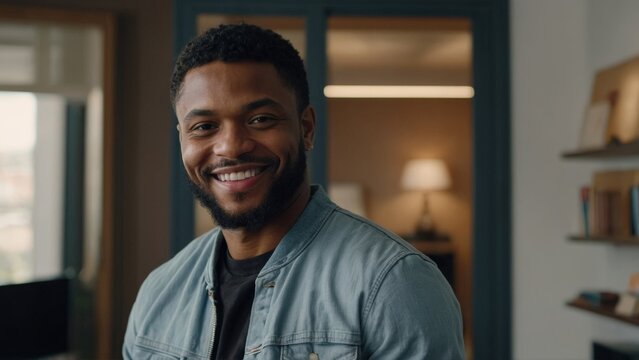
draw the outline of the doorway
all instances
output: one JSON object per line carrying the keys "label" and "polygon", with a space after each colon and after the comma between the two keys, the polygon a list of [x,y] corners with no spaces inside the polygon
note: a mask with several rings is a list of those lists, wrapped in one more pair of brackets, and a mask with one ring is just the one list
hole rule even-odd
{"label": "doorway", "polygon": [[[471,359],[472,349],[471,321],[472,317],[471,293],[472,285],[472,207],[472,31],[470,22],[465,18],[347,17],[329,17],[327,27],[327,84],[324,91],[327,98],[328,148],[328,190],[333,201],[401,236],[434,260],[452,285],[462,308],[467,356]],[[449,180],[443,189],[429,189],[426,182],[422,190],[408,189],[401,185],[407,180],[406,167],[411,160],[443,162]],[[432,219],[430,233],[416,229],[425,207],[423,196],[427,196],[428,216]]]}

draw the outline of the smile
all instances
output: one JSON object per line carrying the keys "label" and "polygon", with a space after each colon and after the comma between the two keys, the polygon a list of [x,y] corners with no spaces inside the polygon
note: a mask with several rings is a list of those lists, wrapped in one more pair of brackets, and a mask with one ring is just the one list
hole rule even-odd
{"label": "smile", "polygon": [[256,168],[252,168],[247,170],[234,172],[215,174],[214,175],[216,179],[223,182],[234,181],[239,181],[248,179],[256,176],[261,173],[263,169]]}

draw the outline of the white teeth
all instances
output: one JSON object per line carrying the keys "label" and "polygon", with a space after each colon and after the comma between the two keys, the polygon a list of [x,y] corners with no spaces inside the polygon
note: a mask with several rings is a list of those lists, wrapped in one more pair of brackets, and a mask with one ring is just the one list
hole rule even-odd
{"label": "white teeth", "polygon": [[245,171],[239,172],[227,173],[219,174],[218,176],[219,180],[226,182],[227,181],[237,181],[246,179],[252,177],[256,176],[259,172],[259,170],[257,169],[250,169]]}

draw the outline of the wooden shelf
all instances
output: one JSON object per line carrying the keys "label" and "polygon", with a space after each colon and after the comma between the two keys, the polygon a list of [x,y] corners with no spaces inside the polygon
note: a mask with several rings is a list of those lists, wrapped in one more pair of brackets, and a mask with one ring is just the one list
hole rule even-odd
{"label": "wooden shelf", "polygon": [[594,236],[586,237],[582,235],[569,235],[569,240],[577,242],[588,242],[605,244],[625,246],[639,246],[639,237],[629,236],[616,236],[612,235],[606,236]]}
{"label": "wooden shelf", "polygon": [[614,309],[611,307],[600,307],[594,306],[585,301],[578,298],[568,302],[566,305],[570,307],[576,308],[581,310],[593,313],[609,318],[614,319],[619,321],[637,326],[639,326],[639,317],[631,317],[618,315],[614,313]]}
{"label": "wooden shelf", "polygon": [[600,159],[631,156],[639,156],[639,139],[630,143],[622,144],[607,145],[606,147],[599,148],[579,149],[568,151],[562,153],[562,158],[577,159]]}

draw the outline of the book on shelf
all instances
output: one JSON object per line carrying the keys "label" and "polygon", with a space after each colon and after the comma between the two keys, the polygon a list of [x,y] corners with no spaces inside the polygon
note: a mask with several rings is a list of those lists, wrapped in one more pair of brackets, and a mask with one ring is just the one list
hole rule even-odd
{"label": "book on shelf", "polygon": [[622,170],[618,171],[606,171],[594,173],[592,184],[580,187],[580,203],[582,231],[585,238],[612,237],[627,238],[633,236],[639,237],[639,170]]}
{"label": "book on shelf", "polygon": [[589,213],[589,209],[590,187],[588,186],[582,186],[580,190],[580,199],[582,214],[581,220],[582,224],[583,233],[585,237],[590,237]]}
{"label": "book on shelf", "polygon": [[591,211],[589,211],[590,217],[587,221],[589,225],[588,234],[596,236],[618,235],[623,234],[624,230],[621,220],[622,218],[621,197],[619,191],[603,190],[594,190],[591,196],[593,205]]}
{"label": "book on shelf", "polygon": [[633,185],[630,189],[630,213],[631,235],[634,236],[639,236],[639,185]]}
{"label": "book on shelf", "polygon": [[585,291],[581,291],[577,297],[592,306],[595,307],[606,307],[610,308],[616,306],[619,299],[619,295],[615,292],[608,291],[589,290]]}
{"label": "book on shelf", "polygon": [[630,274],[629,278],[628,287],[628,292],[633,294],[639,297],[639,272],[635,272]]}

